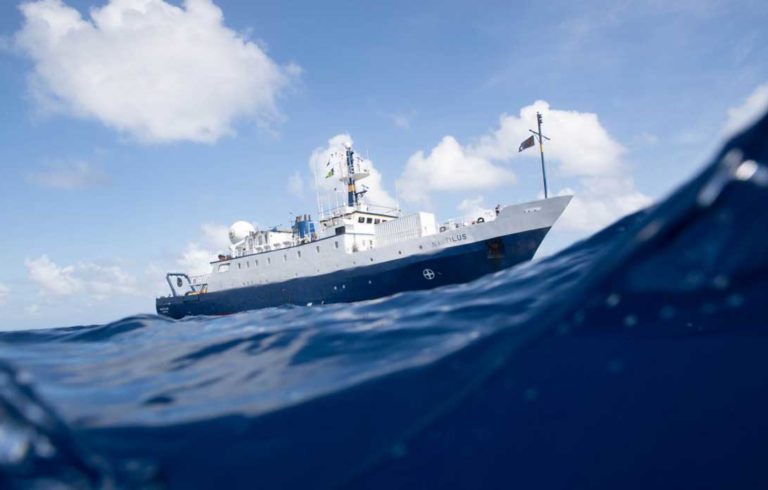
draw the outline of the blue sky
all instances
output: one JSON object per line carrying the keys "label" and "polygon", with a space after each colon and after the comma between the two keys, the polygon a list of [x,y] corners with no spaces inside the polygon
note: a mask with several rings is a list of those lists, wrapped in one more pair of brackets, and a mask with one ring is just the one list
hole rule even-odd
{"label": "blue sky", "polygon": [[405,210],[430,209],[445,218],[473,212],[479,207],[536,199],[541,190],[538,156],[533,149],[519,155],[515,151],[540,110],[545,113],[551,191],[575,193],[579,202],[545,242],[541,253],[549,253],[589,234],[624,213],[663,197],[697,170],[730,132],[768,104],[768,3],[763,1],[461,2],[257,2],[226,0],[43,0],[21,4],[10,1],[0,5],[0,227],[4,235],[0,257],[0,328],[8,329],[105,322],[133,313],[153,311],[153,296],[163,290],[163,271],[185,267],[221,246],[221,230],[240,218],[266,226],[289,221],[289,213],[316,213],[310,165],[347,134],[383,177],[371,194],[398,196]]}

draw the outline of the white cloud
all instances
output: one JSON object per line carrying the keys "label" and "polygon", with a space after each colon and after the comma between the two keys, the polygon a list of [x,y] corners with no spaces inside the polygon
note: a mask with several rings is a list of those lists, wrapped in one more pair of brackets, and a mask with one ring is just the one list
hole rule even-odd
{"label": "white cloud", "polygon": [[215,260],[216,253],[203,247],[197,243],[193,242],[188,244],[183,251],[177,262],[183,272],[193,275],[201,275],[211,272],[210,262]]}
{"label": "white cloud", "polygon": [[595,231],[624,215],[652,203],[651,199],[636,189],[630,167],[622,160],[626,149],[610,135],[600,122],[596,114],[552,109],[546,101],[537,101],[519,110],[519,115],[501,115],[497,129],[466,146],[462,146],[453,138],[447,135],[427,158],[420,152],[411,157],[400,180],[403,197],[413,202],[428,202],[429,193],[436,191],[483,189],[511,182],[514,178],[509,171],[493,164],[517,159],[539,159],[538,150],[518,151],[520,143],[530,136],[529,129],[535,127],[537,111],[542,114],[544,121],[543,133],[553,139],[544,145],[549,168],[555,167],[559,179],[575,181],[576,186],[568,192],[577,195],[560,221],[560,227],[582,231]]}
{"label": "white cloud", "polygon": [[83,288],[80,280],[74,277],[74,266],[60,267],[53,262],[45,255],[35,259],[27,259],[25,262],[31,280],[38,284],[43,292],[54,295],[71,295],[77,293]]}
{"label": "white cloud", "polygon": [[486,214],[490,209],[485,206],[484,201],[484,197],[479,195],[473,198],[468,198],[461,201],[457,207],[458,211],[462,213],[462,218],[466,221],[472,221]]}
{"label": "white cloud", "polygon": [[45,170],[29,174],[28,180],[33,183],[41,187],[66,190],[74,190],[103,185],[108,183],[109,179],[105,172],[99,168],[93,166],[89,163],[84,161],[75,161],[75,162],[52,165]]}
{"label": "white cloud", "polygon": [[0,283],[0,304],[4,303],[6,300],[10,292],[10,288],[2,283]]}
{"label": "white cloud", "polygon": [[299,199],[305,197],[305,189],[303,177],[299,171],[294,171],[290,176],[288,182],[287,187],[290,192]]}
{"label": "white cloud", "polygon": [[522,108],[518,116],[503,115],[500,119],[499,128],[490,135],[482,137],[475,146],[474,152],[480,156],[493,160],[506,160],[518,157],[524,158],[529,157],[538,158],[538,153],[532,149],[522,153],[518,153],[519,143],[530,135],[529,128],[535,128],[537,111],[541,113],[544,119],[543,133],[553,138],[550,142],[545,142],[545,157],[551,162],[557,162],[559,171],[566,176],[600,176],[624,174],[627,170],[621,158],[625,151],[622,145],[612,138],[601,124],[596,114],[573,111],[553,110],[546,101],[537,101],[533,104]]}
{"label": "white cloud", "polygon": [[557,224],[558,228],[586,232],[594,232],[610,224],[619,218],[652,204],[652,199],[635,188],[632,177],[622,177],[610,176],[605,178],[599,177],[591,177],[580,179],[578,189],[565,188],[560,191],[558,195],[575,195]]}
{"label": "white cloud", "polygon": [[[311,171],[317,178],[319,189],[328,193],[333,193],[335,188],[343,193],[343,199],[346,200],[346,187],[344,183],[340,182],[338,177],[341,171],[341,166],[344,160],[345,145],[352,145],[353,141],[350,135],[342,133],[330,138],[326,147],[316,148],[310,156],[308,163]],[[362,159],[362,166],[370,171],[369,176],[362,180],[358,181],[358,185],[363,186],[368,189],[363,198],[366,203],[393,208],[397,207],[397,202],[384,188],[381,174],[375,167],[372,161],[367,159]],[[335,170],[334,175],[326,178],[331,169]],[[334,202],[332,197],[330,203]]]}
{"label": "white cloud", "polygon": [[211,224],[203,224],[201,227],[201,235],[200,240],[188,243],[182,252],[181,256],[177,259],[177,263],[183,272],[193,275],[200,275],[209,273],[211,270],[210,262],[214,260],[218,253],[228,252],[230,245],[228,234],[229,228],[223,225]]}
{"label": "white cloud", "polygon": [[727,113],[727,120],[723,129],[723,134],[732,135],[744,129],[753,123],[768,110],[768,83],[764,83],[756,88],[745,100],[741,105],[729,109]]}
{"label": "white cloud", "polygon": [[265,52],[263,48],[223,25],[223,12],[210,0],[185,0],[180,7],[162,0],[109,0],[104,6],[92,8],[87,18],[61,0],[38,0],[20,4],[25,23],[14,39],[17,46],[34,61],[34,71],[30,79],[30,88],[44,110],[68,113],[79,117],[96,119],[108,126],[146,142],[185,140],[211,142],[233,132],[232,125],[237,118],[248,117],[266,125],[279,117],[275,101],[299,70],[296,66],[279,67]]}
{"label": "white cloud", "polygon": [[417,152],[410,157],[398,182],[399,188],[403,199],[412,203],[429,204],[429,194],[436,191],[452,191],[486,189],[514,182],[515,178],[511,171],[497,166],[478,153],[473,146],[463,147],[453,136],[445,136],[437,146],[426,156],[423,151]]}
{"label": "white cloud", "polygon": [[30,279],[38,285],[42,294],[61,297],[82,294],[101,300],[117,294],[137,294],[137,285],[134,277],[127,273],[117,266],[105,266],[88,262],[78,262],[77,264],[61,267],[49,259],[47,255],[43,255],[35,259],[26,259],[25,263]]}

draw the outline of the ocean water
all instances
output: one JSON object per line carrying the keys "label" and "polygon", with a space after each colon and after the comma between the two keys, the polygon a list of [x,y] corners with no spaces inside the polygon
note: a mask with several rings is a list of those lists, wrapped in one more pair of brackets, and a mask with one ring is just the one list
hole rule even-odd
{"label": "ocean water", "polygon": [[173,321],[155,316],[136,316],[105,325],[0,333],[0,488],[605,488],[693,488],[768,489],[768,116],[729,143],[700,174],[659,205],[628,217],[555,256],[483,278],[473,283],[348,305],[273,308],[217,318],[204,317]]}

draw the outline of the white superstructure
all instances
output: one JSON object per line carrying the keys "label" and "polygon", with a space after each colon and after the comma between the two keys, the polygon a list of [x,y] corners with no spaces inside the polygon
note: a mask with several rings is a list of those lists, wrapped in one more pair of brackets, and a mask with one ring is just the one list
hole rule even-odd
{"label": "white superstructure", "polygon": [[[347,147],[345,164],[339,171],[340,180],[347,185],[347,203],[322,213],[321,219],[315,223],[309,215],[297,216],[291,228],[260,230],[245,221],[236,222],[228,232],[231,244],[229,253],[219,255],[209,274],[188,278],[185,284],[179,276],[175,286],[170,282],[173,294],[198,294],[237,288],[275,283],[297,278],[320,275],[403,259],[413,255],[429,255],[448,248],[523,232],[551,227],[570,200],[570,196],[552,198],[528,203],[497,208],[470,219],[454,219],[438,222],[433,213],[421,212],[402,216],[400,210],[365,204],[360,198],[366,191],[358,192],[356,182],[367,177],[369,173],[354,156],[352,149]],[[187,277],[184,273],[172,275]]]}

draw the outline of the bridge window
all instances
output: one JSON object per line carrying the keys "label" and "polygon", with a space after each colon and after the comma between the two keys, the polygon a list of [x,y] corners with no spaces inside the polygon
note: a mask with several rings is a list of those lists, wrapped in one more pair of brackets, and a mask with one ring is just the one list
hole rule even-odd
{"label": "bridge window", "polygon": [[375,219],[374,222],[374,224],[378,224],[382,221],[379,219]]}
{"label": "bridge window", "polygon": [[318,253],[319,255],[320,251],[320,246],[316,246],[316,253]]}
{"label": "bridge window", "polygon": [[301,251],[297,251],[297,257],[300,258],[301,258]]}
{"label": "bridge window", "polygon": [[240,262],[238,262],[238,269],[241,269],[242,267],[242,263]]}
{"label": "bridge window", "polygon": [[366,223],[369,224],[371,224],[373,220],[371,220],[373,219],[369,217],[366,219]]}
{"label": "bridge window", "polygon": [[361,217],[358,218],[358,222],[360,223],[364,223],[365,222],[365,218],[361,216]]}
{"label": "bridge window", "polygon": [[338,249],[339,247],[339,243],[337,240],[335,243],[335,248]]}
{"label": "bridge window", "polygon": [[218,268],[218,272],[226,272],[229,270],[230,266],[230,264],[228,263],[226,264],[220,264]]}
{"label": "bridge window", "polygon": [[287,254],[284,254],[283,256],[284,262],[287,262]]}

